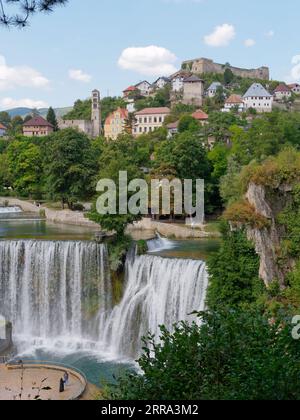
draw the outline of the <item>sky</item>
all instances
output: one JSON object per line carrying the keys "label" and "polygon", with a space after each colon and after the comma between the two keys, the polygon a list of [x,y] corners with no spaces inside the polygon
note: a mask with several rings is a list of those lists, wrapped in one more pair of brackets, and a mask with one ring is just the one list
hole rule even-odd
{"label": "sky", "polygon": [[0,28],[0,110],[21,106],[36,107],[60,107],[72,105],[77,98],[86,99],[92,89],[98,88],[103,96],[119,96],[126,87],[146,79],[152,82],[162,75],[168,75],[180,68],[182,61],[200,57],[210,58],[219,63],[229,63],[237,67],[255,68],[265,65],[270,67],[272,79],[294,82],[300,82],[300,30],[299,26],[300,0],[286,0],[283,4],[277,0],[252,0],[247,2],[239,0],[70,0],[66,7],[56,9],[51,15],[37,15],[31,20],[31,25],[23,30]]}

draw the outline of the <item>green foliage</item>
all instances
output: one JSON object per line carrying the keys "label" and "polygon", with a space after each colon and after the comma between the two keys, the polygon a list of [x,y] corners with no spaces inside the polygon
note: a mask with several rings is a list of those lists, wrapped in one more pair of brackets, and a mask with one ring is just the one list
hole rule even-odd
{"label": "green foliage", "polygon": [[92,104],[91,99],[88,99],[84,100],[77,100],[74,104],[74,106],[72,110],[63,116],[64,121],[65,120],[91,120],[91,108]]}
{"label": "green foliage", "polygon": [[151,96],[146,98],[142,98],[136,101],[135,104],[136,111],[139,111],[145,108],[152,107],[169,107],[170,105],[170,86],[166,85],[164,88],[157,90],[157,91],[154,96]]}
{"label": "green foliage", "polygon": [[98,167],[97,162],[90,140],[83,134],[71,129],[67,129],[58,132],[51,136],[47,145],[46,170],[45,168],[47,179],[46,183],[48,195],[54,200],[61,200],[63,207],[66,202],[70,208],[80,199],[90,198],[95,191],[96,175]]}
{"label": "green foliage", "polygon": [[180,133],[184,133],[182,132],[187,131],[194,132],[199,130],[199,124],[196,119],[189,115],[185,115],[180,118],[178,126],[178,132]]}
{"label": "green foliage", "polygon": [[48,111],[47,116],[46,118],[49,123],[54,127],[54,131],[58,131],[58,124],[57,120],[56,115],[53,108],[51,106]]}
{"label": "green foliage", "polygon": [[143,255],[147,253],[148,252],[148,248],[147,241],[143,240],[139,240],[138,242],[137,240],[137,254],[139,255]]}
{"label": "green foliage", "polygon": [[218,305],[226,305],[233,307],[246,303],[251,303],[256,300],[256,296],[255,292],[259,284],[264,282],[258,279],[259,265],[259,258],[255,252],[253,245],[248,241],[244,232],[240,230],[231,232],[226,224],[224,225],[223,232],[223,241],[220,250],[208,259],[208,269],[210,276],[210,283],[207,296],[207,301],[210,308],[216,307]]}
{"label": "green foliage", "polygon": [[225,72],[224,73],[224,81],[225,85],[230,85],[233,81],[235,77],[231,69],[230,68],[226,68]]}
{"label": "green foliage", "polygon": [[18,140],[10,143],[7,149],[7,156],[6,165],[6,183],[10,178],[12,181],[12,186],[20,196],[40,197],[41,191],[41,182],[40,175],[42,172],[42,155],[39,147],[28,140],[22,139],[24,140]]}
{"label": "green foliage", "polygon": [[201,326],[182,323],[176,326],[173,334],[161,327],[161,343],[157,344],[152,336],[148,337],[145,343],[144,353],[138,361],[143,375],[131,373],[121,378],[118,385],[112,388],[106,398],[120,400],[285,400],[300,400],[300,381],[299,373],[300,359],[297,342],[292,339],[290,327],[285,318],[279,319],[271,325],[268,318],[255,309],[230,309],[227,307],[200,314],[203,322]]}

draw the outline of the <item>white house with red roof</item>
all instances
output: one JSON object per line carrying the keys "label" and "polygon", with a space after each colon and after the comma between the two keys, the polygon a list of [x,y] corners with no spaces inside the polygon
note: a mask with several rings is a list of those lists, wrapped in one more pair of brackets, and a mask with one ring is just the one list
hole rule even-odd
{"label": "white house with red roof", "polygon": [[196,111],[192,114],[192,117],[198,121],[201,125],[204,125],[208,123],[209,116],[203,111],[200,109]]}
{"label": "white house with red roof", "polygon": [[0,123],[0,137],[2,137],[6,136],[7,130],[7,129],[4,125]]}
{"label": "white house with red roof", "polygon": [[133,128],[133,135],[136,137],[140,135],[152,132],[158,128],[162,127],[164,123],[165,119],[171,112],[168,107],[158,107],[156,108],[146,108],[140,111],[135,113],[135,118],[136,122]]}
{"label": "white house with red roof", "polygon": [[260,113],[268,112],[272,112],[273,102],[273,96],[259,83],[253,83],[243,97],[244,104],[246,109],[253,109]]}
{"label": "white house with red roof", "polygon": [[292,95],[292,91],[291,90],[286,84],[282,83],[278,85],[274,91],[274,99],[278,101],[280,101],[286,99],[290,99]]}
{"label": "white house with red roof", "polygon": [[222,110],[222,112],[229,112],[234,109],[234,110],[238,110],[239,112],[243,112],[245,108],[244,102],[241,96],[240,95],[232,94],[226,99],[224,107]]}
{"label": "white house with red roof", "polygon": [[289,84],[288,86],[289,88],[294,94],[299,95],[300,95],[300,84],[296,83],[292,84]]}

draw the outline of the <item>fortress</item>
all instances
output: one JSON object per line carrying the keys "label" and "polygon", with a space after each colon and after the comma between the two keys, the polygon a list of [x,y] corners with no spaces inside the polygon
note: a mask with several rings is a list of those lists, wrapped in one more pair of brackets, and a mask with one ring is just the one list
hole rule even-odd
{"label": "fortress", "polygon": [[214,63],[212,59],[200,58],[198,59],[184,61],[182,65],[182,69],[189,71],[195,74],[215,73],[219,74],[223,74],[227,68],[231,70],[235,76],[239,76],[244,78],[248,78],[268,80],[270,79],[270,72],[268,67],[261,67],[257,69],[245,69],[232,66],[228,64],[223,64]]}

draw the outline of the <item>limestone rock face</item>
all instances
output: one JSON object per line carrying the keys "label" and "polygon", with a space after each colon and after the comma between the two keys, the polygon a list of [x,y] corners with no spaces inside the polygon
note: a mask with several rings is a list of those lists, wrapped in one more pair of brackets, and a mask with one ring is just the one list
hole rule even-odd
{"label": "limestone rock face", "polygon": [[279,264],[280,247],[281,238],[285,233],[283,227],[275,222],[278,214],[284,209],[290,198],[291,187],[287,186],[283,189],[282,188],[275,191],[269,191],[263,186],[250,183],[247,192],[246,197],[249,202],[255,209],[258,214],[267,218],[270,222],[270,227],[260,229],[248,226],[247,231],[248,239],[254,243],[257,254],[260,256],[260,267],[259,274],[266,286],[270,285],[272,281],[277,280],[283,289],[285,286],[285,278],[287,273],[292,269],[295,264],[293,260],[286,261],[285,264]]}

